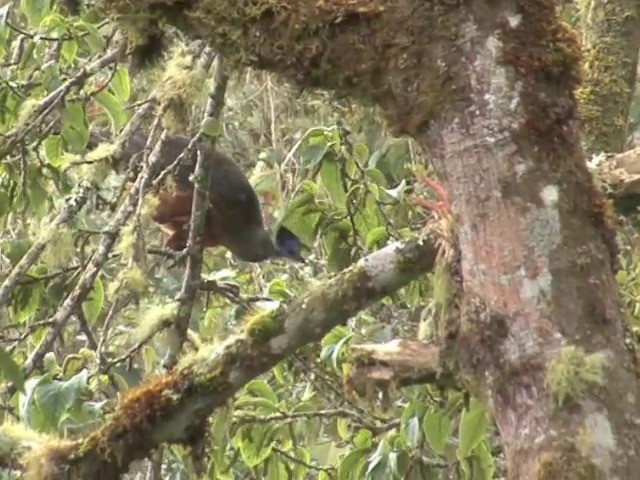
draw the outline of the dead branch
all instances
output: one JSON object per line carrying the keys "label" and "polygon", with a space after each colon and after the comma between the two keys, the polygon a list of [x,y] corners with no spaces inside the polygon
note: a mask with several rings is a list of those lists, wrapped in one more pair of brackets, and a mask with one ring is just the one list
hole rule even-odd
{"label": "dead branch", "polygon": [[424,383],[439,383],[451,385],[453,381],[452,377],[442,370],[441,356],[442,352],[442,346],[437,344],[397,339],[383,344],[373,344],[351,345],[349,351],[349,360],[351,368],[345,383],[348,390],[362,396],[369,396],[375,391],[387,392],[392,387],[400,387]]}

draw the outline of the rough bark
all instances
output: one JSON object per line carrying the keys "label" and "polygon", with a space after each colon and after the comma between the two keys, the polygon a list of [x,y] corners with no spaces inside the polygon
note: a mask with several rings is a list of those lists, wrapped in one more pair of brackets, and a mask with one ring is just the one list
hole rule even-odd
{"label": "rough bark", "polygon": [[634,0],[616,0],[612,1],[590,0],[581,0],[577,2],[580,12],[580,26],[585,55],[584,64],[585,76],[584,81],[578,92],[582,121],[582,129],[584,144],[589,152],[595,154],[602,152],[619,152],[624,149],[627,135],[627,127],[630,103],[635,86],[640,38],[640,3]]}
{"label": "rough bark", "polygon": [[[463,107],[432,125],[422,138],[434,154],[437,169],[450,187],[458,231],[464,292],[464,309],[460,340],[460,366],[492,405],[506,454],[510,478],[613,478],[630,478],[640,463],[633,419],[637,392],[630,356],[624,346],[621,308],[612,268],[616,251],[605,202],[593,184],[585,164],[577,127],[576,108],[572,94],[578,80],[577,46],[570,32],[554,20],[552,5],[532,1],[523,8],[510,8],[503,4],[499,10],[477,10],[476,21],[466,25],[468,36],[462,62],[469,66],[471,108]],[[571,345],[591,354],[601,352],[606,358],[606,385],[601,389],[596,383],[570,406],[554,404],[557,385],[549,381],[552,369]]]}
{"label": "rough bark", "polygon": [[[195,0],[189,3],[158,0],[135,2],[123,0],[102,3],[113,13],[153,12],[189,33],[207,38],[233,62],[271,69],[302,86],[323,87],[379,104],[397,131],[410,134],[432,153],[437,172],[444,182],[452,202],[461,253],[463,316],[458,340],[460,377],[492,407],[504,446],[510,479],[634,478],[640,470],[640,438],[637,425],[637,386],[630,353],[624,348],[622,308],[613,274],[616,252],[608,205],[587,171],[578,133],[577,106],[573,93],[579,82],[579,49],[574,33],[559,22],[553,0],[494,0],[467,2],[407,0],[395,2],[371,1],[339,2],[294,1],[262,2]],[[597,364],[604,370],[593,379],[565,358],[573,351],[587,364]],[[568,390],[555,373],[569,371],[568,379],[585,379]]]}

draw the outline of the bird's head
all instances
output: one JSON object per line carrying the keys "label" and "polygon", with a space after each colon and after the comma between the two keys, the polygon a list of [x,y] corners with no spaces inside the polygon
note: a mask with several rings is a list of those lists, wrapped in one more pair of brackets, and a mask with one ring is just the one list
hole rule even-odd
{"label": "bird's head", "polygon": [[250,262],[260,262],[272,258],[287,258],[298,262],[305,263],[305,261],[301,254],[302,244],[298,237],[285,227],[281,226],[277,230],[274,242],[269,231],[263,228],[244,229],[242,233],[236,233],[233,237],[232,241],[225,242],[225,246],[236,256],[242,260]]}
{"label": "bird's head", "polygon": [[275,239],[276,255],[281,257],[288,258],[301,263],[305,263],[305,259],[302,257],[301,252],[303,245],[299,238],[292,232],[284,226],[280,226],[277,231]]}

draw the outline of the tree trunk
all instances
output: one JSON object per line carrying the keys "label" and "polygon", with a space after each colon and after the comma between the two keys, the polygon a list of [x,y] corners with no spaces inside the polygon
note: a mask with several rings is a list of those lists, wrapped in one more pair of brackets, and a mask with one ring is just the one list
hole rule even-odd
{"label": "tree trunk", "polygon": [[[580,147],[573,90],[578,80],[577,45],[570,32],[557,22],[551,5],[531,1],[531,5],[514,11],[504,4],[499,12],[488,10],[466,26],[467,42],[462,63],[468,67],[470,106],[462,105],[424,131],[420,139],[433,152],[436,169],[450,189],[460,249],[463,284],[463,314],[458,348],[461,371],[492,406],[505,450],[510,479],[636,478],[640,463],[637,422],[637,391],[630,353],[624,348],[623,317],[612,265],[616,259],[615,242],[606,202],[593,185]],[[584,370],[601,361],[604,372],[593,378]],[[565,382],[565,375],[577,383]]]}
{"label": "tree trunk", "polygon": [[635,88],[640,40],[640,2],[633,0],[616,0],[612,1],[590,0],[579,0],[580,19],[585,56],[584,66],[585,74],[584,82],[578,91],[582,121],[582,131],[587,150],[593,154],[603,152],[620,152],[625,148],[630,101]]}
{"label": "tree trunk", "polygon": [[463,316],[457,341],[460,376],[492,408],[506,452],[509,479],[637,478],[640,467],[640,432],[637,425],[637,383],[630,353],[625,348],[622,310],[613,270],[616,258],[615,237],[606,200],[594,187],[581,150],[574,93],[579,81],[579,48],[574,33],[560,22],[553,0],[500,0],[465,2],[406,0],[395,2],[280,2],[265,3],[256,8],[255,2],[196,0],[190,3],[153,0],[145,2],[105,2],[114,13],[155,13],[191,34],[205,37],[232,62],[274,70],[303,87],[323,87],[380,105],[396,131],[414,136],[433,154],[433,162],[450,195],[461,255]]}

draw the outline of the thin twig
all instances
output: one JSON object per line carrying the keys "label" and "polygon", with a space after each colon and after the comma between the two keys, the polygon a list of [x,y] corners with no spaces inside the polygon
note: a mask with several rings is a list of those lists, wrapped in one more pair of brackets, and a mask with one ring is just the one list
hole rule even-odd
{"label": "thin twig", "polygon": [[[216,137],[204,139],[200,144],[203,148],[198,148],[198,157],[194,174],[194,191],[187,248],[187,263],[182,285],[177,300],[179,304],[174,325],[176,341],[171,344],[164,362],[165,368],[170,369],[177,363],[177,358],[186,339],[189,322],[195,298],[200,286],[203,244],[202,239],[204,232],[206,215],[209,205],[209,193],[213,168],[211,158],[215,149]],[[218,119],[222,111],[228,78],[225,72],[222,58],[219,54],[216,59],[216,63],[212,89],[205,113],[205,120],[209,118]],[[204,136],[201,130],[195,137]]]}
{"label": "thin twig", "polygon": [[141,186],[149,182],[148,170],[152,170],[157,163],[161,161],[160,151],[166,135],[164,133],[151,155],[149,163],[139,174],[127,198],[106,228],[100,244],[80,278],[75,288],[66,298],[56,313],[51,318],[53,325],[25,363],[24,369],[25,377],[29,376],[36,368],[40,368],[44,357],[51,347],[61,331],[68,321],[76,306],[83,301],[92,288],[96,277],[114,245],[122,227],[134,211],[137,204],[138,198],[142,191]]}
{"label": "thin twig", "polygon": [[88,200],[90,185],[87,183],[81,183],[77,189],[66,201],[64,206],[48,228],[44,231],[18,263],[4,281],[0,287],[0,307],[6,304],[10,298],[13,291],[18,284],[20,280],[27,271],[38,259],[48,244],[61,226],[65,224],[79,212]]}
{"label": "thin twig", "polygon": [[66,96],[73,88],[82,86],[87,79],[107,66],[117,62],[124,50],[124,43],[116,48],[108,52],[97,60],[81,70],[76,74],[48,95],[36,105],[31,116],[4,136],[4,142],[0,147],[0,160],[4,159],[10,153],[20,144],[35,127],[39,126],[42,122],[57,105],[63,101]]}

